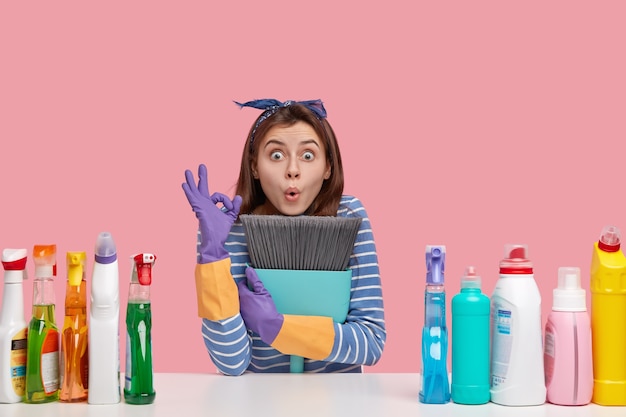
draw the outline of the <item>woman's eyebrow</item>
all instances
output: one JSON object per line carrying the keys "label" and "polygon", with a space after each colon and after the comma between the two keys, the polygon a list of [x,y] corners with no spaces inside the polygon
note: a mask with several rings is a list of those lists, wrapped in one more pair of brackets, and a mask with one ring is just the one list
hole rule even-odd
{"label": "woman's eyebrow", "polygon": [[[282,141],[278,139],[270,139],[265,143],[264,148],[265,148],[272,144],[279,145],[285,145],[285,142]],[[318,148],[322,149],[321,148],[318,142],[314,139],[306,139],[308,140],[303,140],[298,143],[300,145],[315,144]]]}

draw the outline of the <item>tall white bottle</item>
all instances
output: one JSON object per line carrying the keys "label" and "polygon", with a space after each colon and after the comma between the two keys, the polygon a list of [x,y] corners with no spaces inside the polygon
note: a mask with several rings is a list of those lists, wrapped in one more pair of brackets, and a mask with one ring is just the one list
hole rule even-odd
{"label": "tall white bottle", "polygon": [[491,401],[505,406],[528,406],[544,404],[546,400],[546,390],[544,372],[541,309],[541,296],[533,275],[532,262],[527,258],[527,245],[506,245],[504,258],[500,263],[500,275],[491,299],[492,350],[491,365]]}
{"label": "tall white bottle", "polygon": [[102,232],[98,237],[95,247],[95,260],[92,277],[91,288],[90,319],[88,331],[89,337],[88,343],[89,349],[89,381],[88,404],[112,404],[119,403],[121,398],[120,382],[119,321],[120,306],[119,299],[119,270],[115,243],[110,233]]}
{"label": "tall white bottle", "polygon": [[27,355],[27,328],[28,324],[25,319],[24,307],[23,280],[26,276],[27,249],[5,249],[2,254],[2,263],[5,271],[3,292],[2,309],[0,313],[0,403],[15,403],[23,401],[25,390],[25,383]]}

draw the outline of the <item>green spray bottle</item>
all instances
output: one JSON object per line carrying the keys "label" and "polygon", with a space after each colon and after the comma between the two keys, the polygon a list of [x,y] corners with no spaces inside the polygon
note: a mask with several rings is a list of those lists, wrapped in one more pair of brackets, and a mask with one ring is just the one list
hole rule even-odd
{"label": "green spray bottle", "polygon": [[483,404],[490,401],[490,301],[488,296],[481,292],[481,280],[473,266],[468,266],[462,279],[460,292],[453,297],[451,302],[452,318],[452,343],[451,395],[453,402],[461,404]]}
{"label": "green spray bottle", "polygon": [[30,403],[44,403],[58,400],[60,383],[59,368],[59,334],[55,319],[55,294],[53,285],[56,274],[56,245],[35,245],[33,251],[33,257],[35,265],[35,275],[33,291],[32,317],[29,324],[27,339],[26,395],[23,402]]}
{"label": "green spray bottle", "polygon": [[129,290],[126,319],[127,330],[126,353],[126,365],[124,391],[125,402],[132,404],[149,404],[153,402],[156,394],[153,385],[153,375],[151,337],[152,318],[151,313],[150,288],[152,277],[151,271],[156,259],[155,255],[148,253],[143,253],[132,256],[132,263],[131,280]]}

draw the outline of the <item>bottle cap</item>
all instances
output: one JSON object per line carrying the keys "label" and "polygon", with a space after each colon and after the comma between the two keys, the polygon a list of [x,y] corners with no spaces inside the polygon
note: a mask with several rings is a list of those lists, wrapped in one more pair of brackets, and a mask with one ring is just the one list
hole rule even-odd
{"label": "bottle cap", "polygon": [[576,267],[560,267],[558,270],[558,287],[553,290],[553,306],[552,310],[557,311],[586,311],[586,295],[585,290],[581,288],[580,268]]}
{"label": "bottle cap", "polygon": [[4,249],[2,253],[2,264],[5,271],[23,271],[22,274],[5,273],[4,280],[5,283],[20,283],[23,279],[27,279],[26,267],[27,255],[27,249]]}
{"label": "bottle cap", "polygon": [[51,244],[49,245],[35,245],[33,251],[33,257],[35,265],[35,278],[52,278],[56,276],[56,244]]}
{"label": "bottle cap", "polygon": [[66,256],[68,279],[69,284],[73,286],[79,286],[84,278],[84,269],[85,265],[86,253],[84,252],[67,252]]}
{"label": "bottle cap", "polygon": [[606,252],[616,252],[620,249],[621,237],[620,231],[616,226],[608,225],[603,228],[598,244],[598,248]]}
{"label": "bottle cap", "polygon": [[106,232],[101,232],[98,236],[95,247],[95,262],[102,264],[109,264],[115,262],[117,259],[117,255],[116,246],[111,234],[112,233]]}
{"label": "bottle cap", "polygon": [[481,278],[476,272],[476,268],[473,266],[466,267],[464,275],[461,278],[461,289],[465,288],[472,289],[481,289]]}
{"label": "bottle cap", "polygon": [[524,244],[506,244],[504,248],[504,258],[500,262],[500,274],[533,274],[533,264],[528,258],[528,247]]}

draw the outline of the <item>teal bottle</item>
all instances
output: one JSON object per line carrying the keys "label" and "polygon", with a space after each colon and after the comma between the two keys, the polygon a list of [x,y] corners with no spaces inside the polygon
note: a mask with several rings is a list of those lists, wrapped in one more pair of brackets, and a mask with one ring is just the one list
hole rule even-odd
{"label": "teal bottle", "polygon": [[468,266],[462,279],[460,292],[453,297],[451,302],[452,316],[452,338],[451,342],[452,358],[451,381],[451,396],[453,402],[461,404],[483,404],[490,401],[490,301],[488,296],[481,292],[481,280],[474,267]]}

